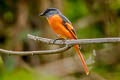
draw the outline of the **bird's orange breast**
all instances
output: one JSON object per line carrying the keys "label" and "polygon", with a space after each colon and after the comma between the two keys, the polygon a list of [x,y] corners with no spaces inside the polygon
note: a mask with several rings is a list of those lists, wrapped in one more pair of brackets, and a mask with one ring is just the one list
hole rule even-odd
{"label": "bird's orange breast", "polygon": [[56,14],[57,15],[54,15],[48,18],[48,21],[51,27],[54,31],[56,33],[59,35],[61,36],[59,37],[66,38],[72,38],[73,37],[71,33],[66,29],[62,22],[63,21],[61,17],[60,16]]}
{"label": "bird's orange breast", "polygon": [[50,17],[49,16],[48,21],[53,30],[57,33],[58,31],[56,30],[60,28],[60,24],[62,24],[62,19],[58,16],[60,15],[54,15]]}

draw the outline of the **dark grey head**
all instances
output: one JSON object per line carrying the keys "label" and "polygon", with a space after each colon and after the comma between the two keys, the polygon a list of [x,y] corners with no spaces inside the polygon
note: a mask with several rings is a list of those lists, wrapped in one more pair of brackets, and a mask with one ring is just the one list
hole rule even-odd
{"label": "dark grey head", "polygon": [[49,17],[56,14],[61,14],[61,13],[58,9],[54,8],[50,8],[46,9],[42,14],[41,12],[40,16],[44,16]]}

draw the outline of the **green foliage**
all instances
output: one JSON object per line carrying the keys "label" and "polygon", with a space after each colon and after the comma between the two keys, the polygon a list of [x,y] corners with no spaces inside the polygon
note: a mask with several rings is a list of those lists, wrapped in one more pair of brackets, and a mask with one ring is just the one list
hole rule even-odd
{"label": "green foliage", "polygon": [[65,0],[65,9],[64,7],[65,16],[67,16],[70,20],[71,21],[75,21],[80,18],[85,16],[88,15],[88,10],[85,4],[84,0]]}
{"label": "green foliage", "polygon": [[36,73],[35,71],[33,72],[27,70],[23,68],[19,68],[15,69],[13,71],[7,72],[3,72],[1,78],[0,76],[0,80],[61,80],[59,78],[51,75],[45,75],[47,74],[43,75],[42,73],[38,73],[38,70]]}
{"label": "green foliage", "polygon": [[27,35],[30,34],[38,36],[40,35],[40,30],[34,30],[30,31],[26,30],[24,30],[20,33],[19,38],[22,40],[28,40]]}
{"label": "green foliage", "polygon": [[32,73],[29,72],[23,69],[17,69],[11,72],[5,72],[3,75],[3,80],[27,80],[25,79],[29,80],[33,80],[33,78],[31,77],[33,77]]}
{"label": "green foliage", "polygon": [[0,67],[3,63],[3,61],[1,55],[0,58]]}
{"label": "green foliage", "polygon": [[94,26],[90,26],[88,27],[82,28],[78,30],[77,29],[78,38],[97,38],[104,37],[104,35],[101,31],[101,27],[97,26],[99,27]]}
{"label": "green foliage", "polygon": [[[111,80],[120,80],[120,75],[119,77],[120,73],[120,66],[118,65],[113,65],[115,66],[109,65],[100,65],[95,67],[94,66],[93,71],[98,73],[98,74],[102,76],[106,79]],[[118,66],[118,68],[115,67]],[[110,75],[111,75],[111,76],[110,77]]]}
{"label": "green foliage", "polygon": [[5,63],[4,64],[5,70],[6,72],[10,72],[10,71],[14,70],[15,66],[16,66],[14,56],[9,56],[7,55],[5,59]]}
{"label": "green foliage", "polygon": [[115,10],[120,9],[120,0],[116,0],[112,2],[110,6],[111,6],[111,8]]}
{"label": "green foliage", "polygon": [[13,13],[9,11],[5,12],[6,13],[2,16],[4,16],[4,20],[9,23],[13,22],[14,18]]}

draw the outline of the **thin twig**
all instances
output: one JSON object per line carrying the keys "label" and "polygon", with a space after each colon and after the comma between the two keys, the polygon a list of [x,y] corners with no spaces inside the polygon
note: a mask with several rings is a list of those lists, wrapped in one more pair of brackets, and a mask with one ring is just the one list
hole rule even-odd
{"label": "thin twig", "polygon": [[19,56],[26,55],[41,55],[54,54],[66,51],[67,50],[71,47],[67,45],[66,47],[65,45],[65,47],[53,50],[39,51],[14,51],[2,49],[0,49],[0,54],[14,55],[21,55]]}
{"label": "thin twig", "polygon": [[65,44],[69,45],[82,44],[88,44],[101,43],[115,43],[120,42],[120,38],[103,38],[89,39],[84,39],[70,40],[56,40],[56,41],[52,39],[44,38],[36,36],[35,36],[28,34],[28,38],[33,39],[31,40],[36,40],[46,43],[58,45],[67,45]]}

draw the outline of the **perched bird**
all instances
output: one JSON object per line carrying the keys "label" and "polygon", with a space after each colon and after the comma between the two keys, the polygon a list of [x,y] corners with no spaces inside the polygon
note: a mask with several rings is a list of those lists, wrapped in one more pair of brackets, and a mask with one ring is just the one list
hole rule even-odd
{"label": "perched bird", "polygon": [[[74,29],[71,23],[58,9],[54,8],[50,8],[46,9],[42,14],[41,12],[40,16],[45,16],[47,19],[50,26],[53,30],[59,37],[60,38],[62,38],[67,39],[65,38],[73,40],[77,39],[77,37]],[[89,71],[84,59],[79,49],[79,45],[74,45],[75,50],[77,51],[78,55],[79,56],[84,69],[86,73],[87,76],[89,73]]]}

